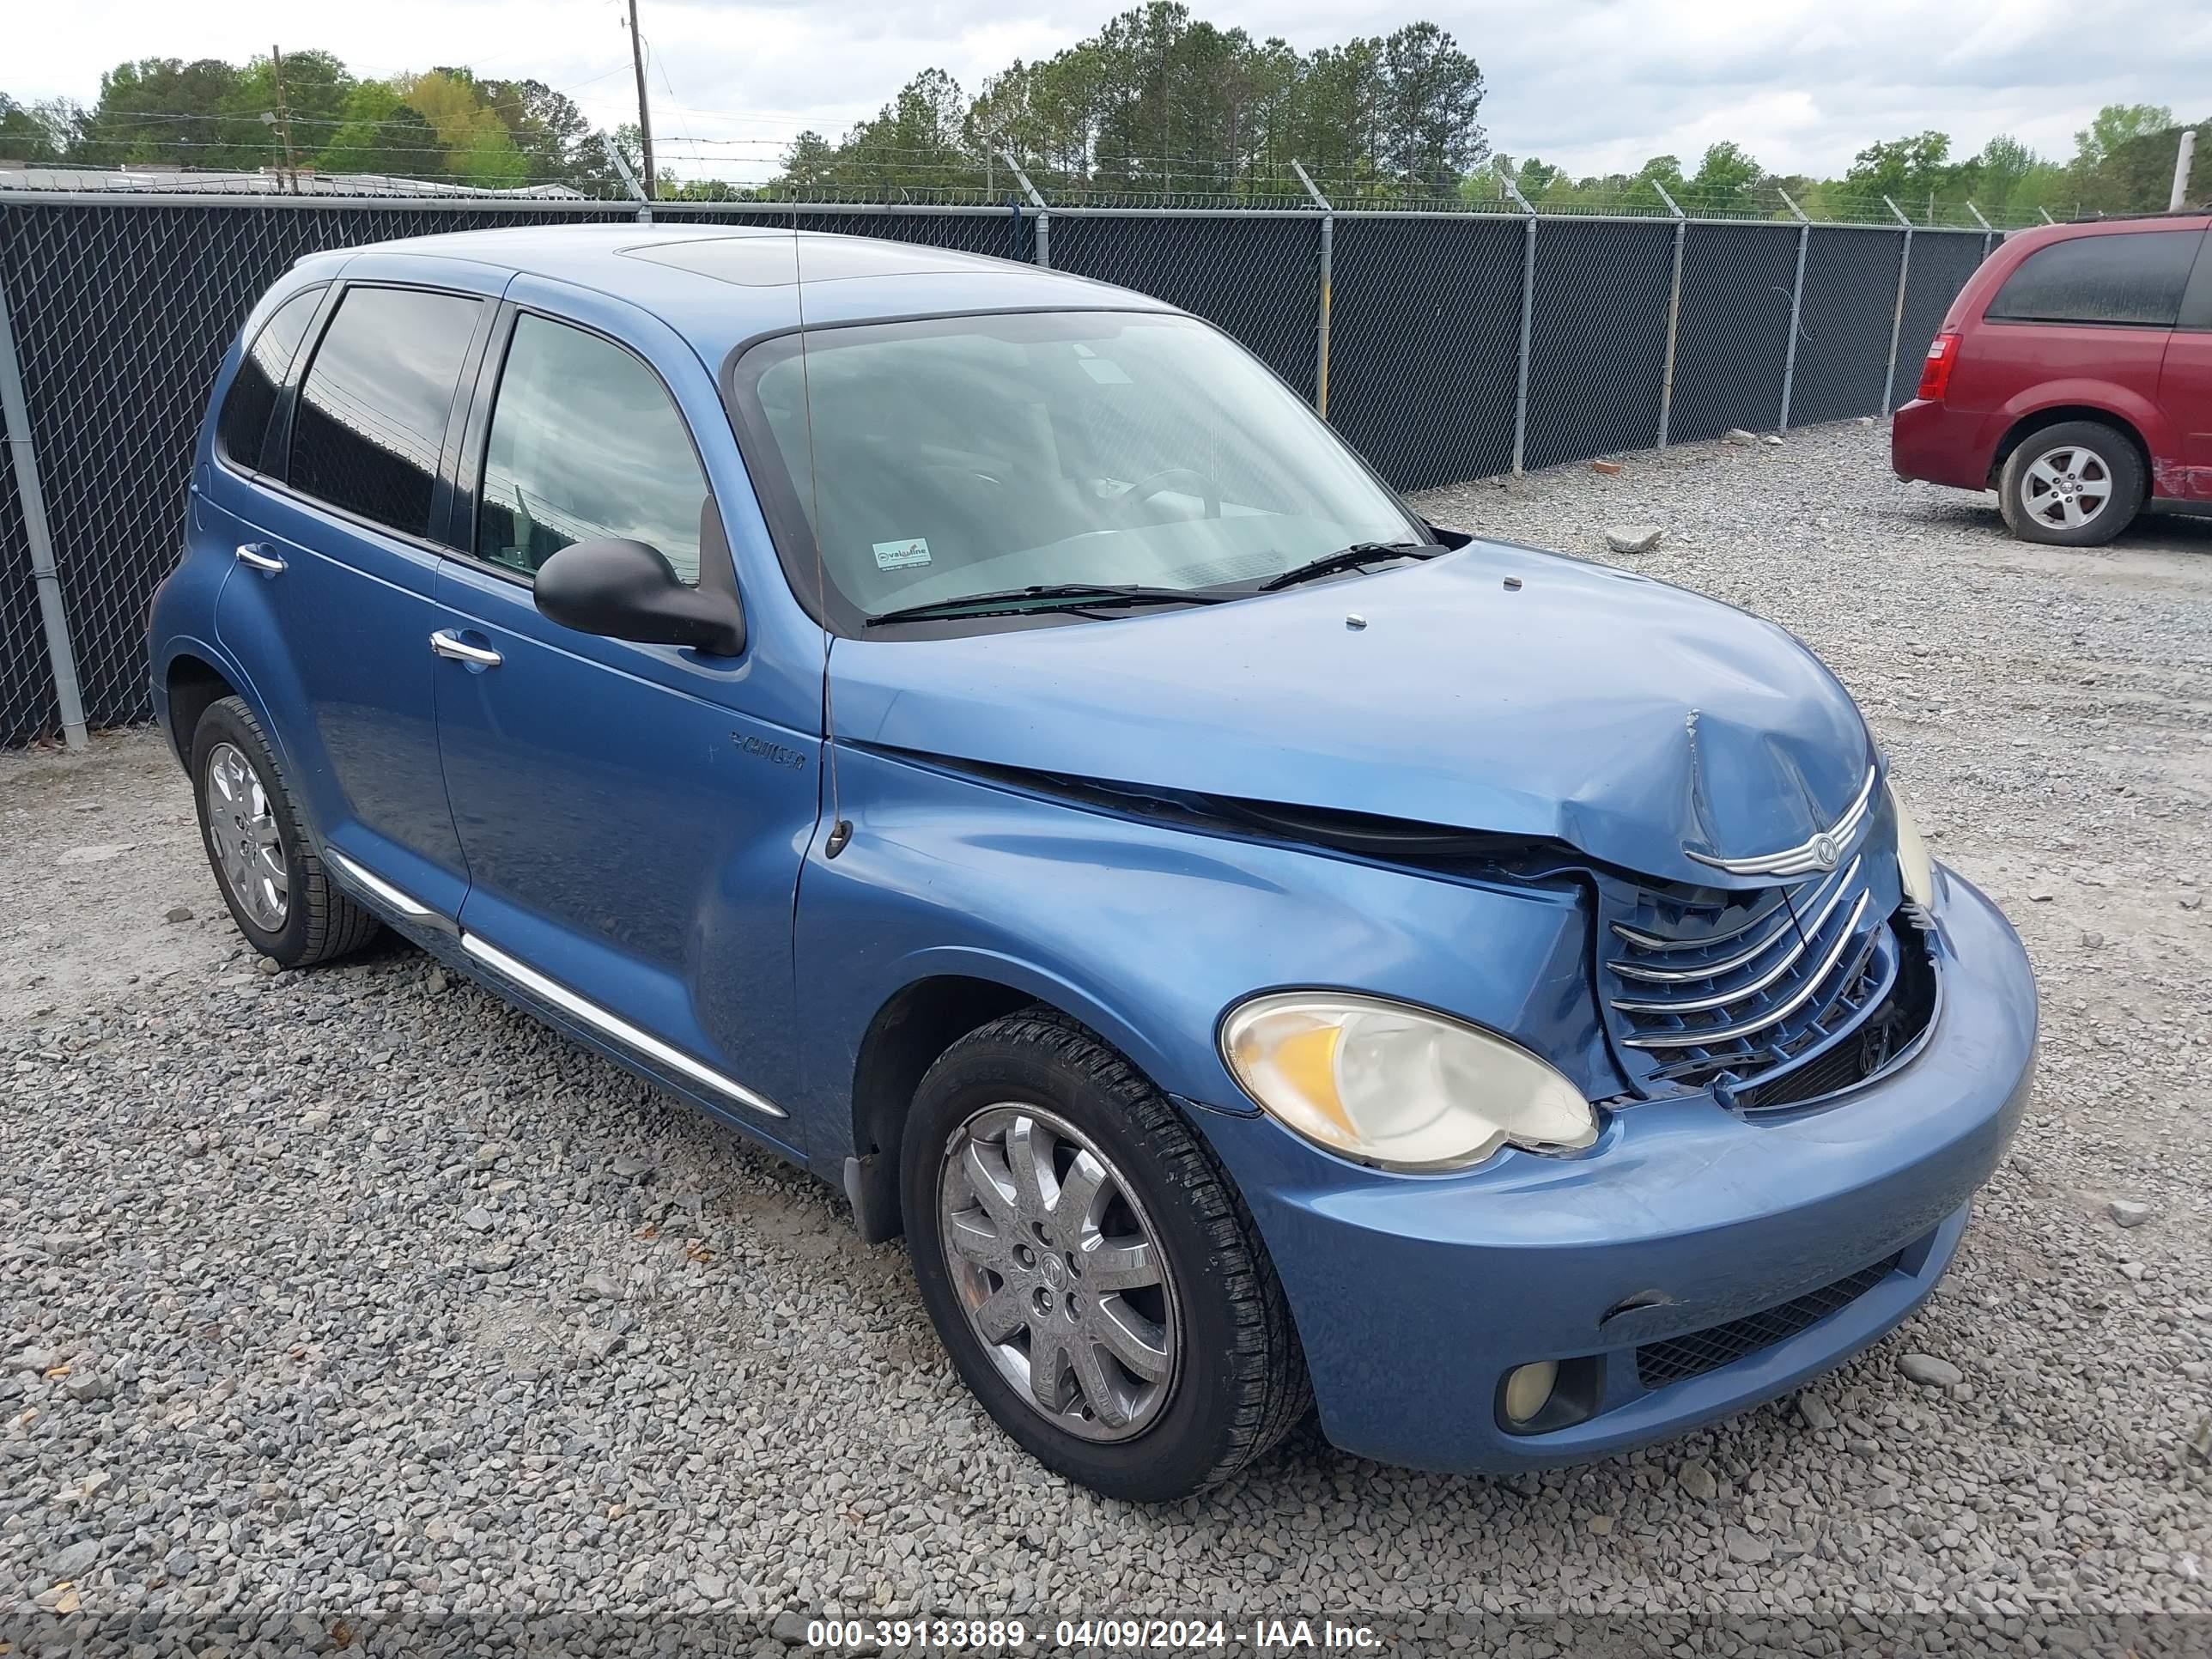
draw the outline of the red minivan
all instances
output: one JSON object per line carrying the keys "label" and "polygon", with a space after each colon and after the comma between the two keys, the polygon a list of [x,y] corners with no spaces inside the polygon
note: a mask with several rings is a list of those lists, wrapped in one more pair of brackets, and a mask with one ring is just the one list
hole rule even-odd
{"label": "red minivan", "polygon": [[2007,526],[2022,539],[2072,546],[2100,545],[2120,533],[2150,498],[2212,502],[2212,255],[2206,235],[2212,212],[2198,211],[2054,226],[2010,236],[1974,273],[1954,300],[1929,349],[1916,398],[1897,410],[1892,429],[1893,466],[1901,477],[1976,490],[1995,488]]}

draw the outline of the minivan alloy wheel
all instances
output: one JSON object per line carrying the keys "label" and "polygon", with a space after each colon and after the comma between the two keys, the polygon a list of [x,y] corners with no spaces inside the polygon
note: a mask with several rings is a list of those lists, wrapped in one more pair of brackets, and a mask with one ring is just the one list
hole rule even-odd
{"label": "minivan alloy wheel", "polygon": [[2102,456],[2087,447],[2063,445],[2050,449],[2028,464],[2023,478],[2021,506],[2030,516],[2053,529],[2077,529],[2092,522],[2111,504],[2115,483]]}
{"label": "minivan alloy wheel", "polygon": [[1061,1117],[1033,1104],[1005,1102],[977,1110],[947,1139],[939,1186],[939,1229],[947,1268],[969,1323],[997,1369],[1036,1413],[1073,1435],[1099,1442],[1132,1439],[1151,1427],[1172,1395],[1179,1367],[1180,1308],[1166,1252],[1127,1181],[1100,1147]]}
{"label": "minivan alloy wheel", "polygon": [[280,831],[267,790],[250,762],[237,746],[228,741],[218,743],[207,757],[202,784],[210,838],[222,881],[253,924],[272,933],[283,930],[289,906],[289,880]]}

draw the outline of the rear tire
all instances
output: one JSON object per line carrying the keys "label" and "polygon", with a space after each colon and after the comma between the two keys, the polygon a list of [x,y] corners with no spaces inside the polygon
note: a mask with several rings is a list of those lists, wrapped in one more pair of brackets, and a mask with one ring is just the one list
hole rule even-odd
{"label": "rear tire", "polygon": [[2055,423],[2030,434],[2007,457],[1999,478],[2000,507],[2007,526],[2017,538],[2039,544],[2080,547],[2102,545],[2119,535],[2137,515],[2146,495],[2142,459],[2131,440],[2112,427],[2093,420]]}
{"label": "rear tire", "polygon": [[381,930],[377,919],[332,884],[307,835],[267,738],[250,706],[234,696],[219,699],[205,709],[192,733],[191,772],[202,840],[218,886],[240,933],[256,950],[287,968],[306,967],[343,956],[369,943]]}
{"label": "rear tire", "polygon": [[1007,1434],[1054,1471],[1112,1498],[1169,1502],[1230,1478],[1269,1450],[1311,1407],[1310,1387],[1285,1297],[1250,1215],[1209,1151],[1168,1101],[1117,1054],[1072,1019],[1035,1007],[1001,1018],[955,1042],[923,1078],[902,1139],[901,1174],[906,1237],[924,1303],[962,1378]]}

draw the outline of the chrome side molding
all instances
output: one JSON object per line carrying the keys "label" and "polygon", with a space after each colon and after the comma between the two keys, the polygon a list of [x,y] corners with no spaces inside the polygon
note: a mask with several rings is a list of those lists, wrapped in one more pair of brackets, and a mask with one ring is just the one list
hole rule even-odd
{"label": "chrome side molding", "polygon": [[555,981],[516,958],[457,927],[453,921],[377,876],[343,854],[325,848],[320,855],[349,881],[409,921],[458,933],[465,951],[486,966],[602,1034],[755,1111],[778,1120],[788,1115],[772,1101]]}
{"label": "chrome side molding", "polygon": [[456,931],[452,920],[364,868],[351,858],[325,847],[319,855],[349,881],[411,922]]}
{"label": "chrome side molding", "polygon": [[580,996],[471,933],[461,933],[462,946],[471,956],[543,1000],[617,1041],[753,1110],[780,1120],[788,1114],[767,1098]]}

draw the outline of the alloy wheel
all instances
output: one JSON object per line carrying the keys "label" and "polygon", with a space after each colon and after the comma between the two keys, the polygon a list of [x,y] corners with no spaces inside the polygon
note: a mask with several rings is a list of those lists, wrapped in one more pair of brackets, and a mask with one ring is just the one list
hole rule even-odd
{"label": "alloy wheel", "polygon": [[1069,1433],[1095,1441],[1127,1441],[1152,1426],[1173,1394],[1180,1363],[1180,1312],[1173,1277],[1158,1234],[1123,1175],[1097,1144],[1062,1118],[1031,1104],[1007,1102],[976,1111],[949,1138],[939,1179],[939,1231],[949,1273],[969,1324],[999,1370],[1036,1413]]}
{"label": "alloy wheel", "polygon": [[2113,495],[2113,478],[2104,458],[2093,449],[2068,444],[2053,448],[2033,461],[2021,477],[2021,507],[2029,517],[2053,530],[2075,530],[2093,521],[2106,508]]}
{"label": "alloy wheel", "polygon": [[266,789],[252,765],[236,744],[220,742],[210,751],[202,781],[203,805],[218,872],[230,896],[254,926],[270,934],[283,931],[288,912],[289,884],[281,836]]}

